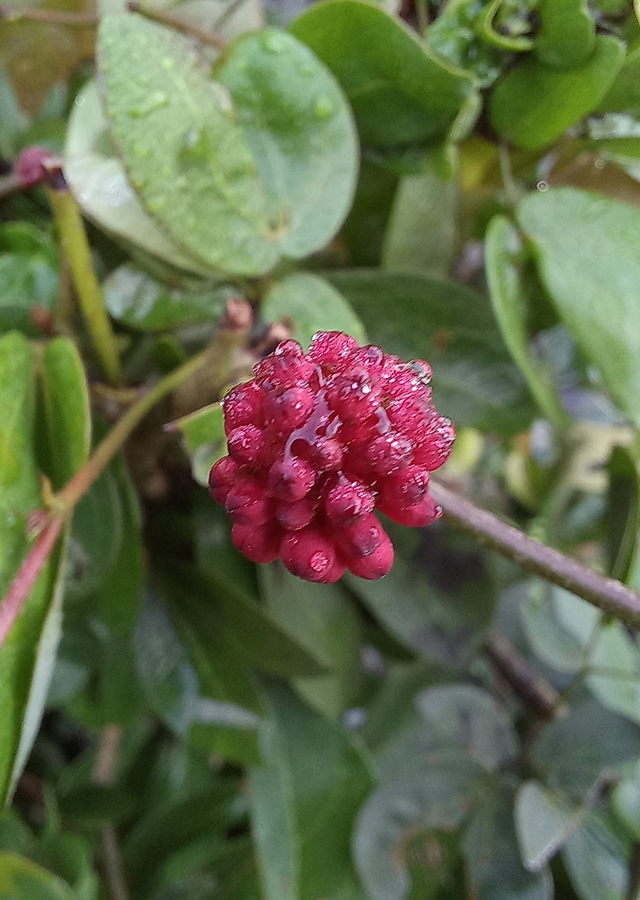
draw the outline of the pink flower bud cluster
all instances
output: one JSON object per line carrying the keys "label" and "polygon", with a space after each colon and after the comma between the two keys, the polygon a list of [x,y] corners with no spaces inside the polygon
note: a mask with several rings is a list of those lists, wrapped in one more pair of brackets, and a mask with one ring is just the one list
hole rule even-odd
{"label": "pink flower bud cluster", "polygon": [[431,400],[430,367],[421,360],[408,364],[373,345],[360,347],[354,339],[340,332],[319,332],[306,355],[297,342],[288,339],[254,367],[255,379],[234,387],[222,400],[229,453],[213,466],[209,480],[211,496],[223,505],[233,522],[232,536],[235,546],[252,561],[266,563],[281,558],[290,572],[312,582],[333,583],[348,569],[361,578],[377,579],[389,573],[393,562],[393,545],[374,512],[375,508],[403,526],[425,526],[442,515],[429,493],[429,473],[445,464],[456,436],[451,421],[438,414]]}

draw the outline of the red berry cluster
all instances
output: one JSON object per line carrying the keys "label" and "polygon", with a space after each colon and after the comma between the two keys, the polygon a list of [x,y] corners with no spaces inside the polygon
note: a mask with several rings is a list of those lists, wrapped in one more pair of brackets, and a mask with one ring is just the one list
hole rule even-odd
{"label": "red berry cluster", "polygon": [[255,379],[232,388],[222,401],[229,453],[213,466],[209,479],[211,497],[224,505],[233,522],[232,537],[237,548],[253,561],[265,563],[281,558],[291,573],[310,581],[326,583],[336,582],[347,569],[362,578],[377,579],[389,573],[393,562],[393,545],[374,512],[375,507],[399,524],[424,527],[442,514],[428,492],[430,472],[443,465],[450,453],[455,434],[451,421],[438,415],[431,399],[430,367],[422,361],[407,364],[375,346],[360,347],[354,339],[340,332],[319,332],[306,355],[297,342],[288,339],[254,367]]}

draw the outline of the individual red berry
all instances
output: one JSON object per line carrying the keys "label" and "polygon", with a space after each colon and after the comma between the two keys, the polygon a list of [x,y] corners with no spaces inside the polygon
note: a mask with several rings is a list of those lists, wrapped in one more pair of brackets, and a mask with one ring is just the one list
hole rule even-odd
{"label": "individual red berry", "polygon": [[343,479],[328,491],[325,502],[325,510],[330,521],[338,527],[349,527],[363,520],[375,508],[375,498],[372,492],[360,483]]}
{"label": "individual red berry", "polygon": [[276,507],[276,517],[282,527],[287,530],[292,531],[297,531],[307,526],[313,519],[316,513],[318,506],[318,500],[308,495],[299,500],[289,502],[283,501],[279,502]]}
{"label": "individual red berry", "polygon": [[403,470],[383,481],[380,486],[380,502],[402,508],[407,508],[420,502],[427,492],[429,484],[429,471],[417,465],[410,465]]}
{"label": "individual red berry", "polygon": [[271,495],[280,500],[289,501],[300,500],[305,496],[314,484],[316,477],[316,473],[307,461],[293,456],[276,461],[270,468],[268,485]]}
{"label": "individual red berry", "polygon": [[259,362],[254,368],[257,381],[265,391],[280,391],[286,388],[307,383],[315,373],[315,366],[306,359],[286,354],[279,356],[271,356]]}
{"label": "individual red berry", "polygon": [[222,400],[225,432],[228,436],[234,429],[244,425],[259,425],[261,421],[261,413],[264,396],[260,386],[254,381],[240,384],[231,389]]}
{"label": "individual red berry", "polygon": [[420,437],[415,452],[416,461],[430,471],[434,471],[442,466],[447,460],[451,452],[452,446],[455,440],[455,429],[450,420],[443,417],[438,417],[433,425],[426,434]]}
{"label": "individual red berry", "polygon": [[233,430],[228,437],[229,454],[238,465],[243,466],[255,467],[261,461],[264,456],[266,445],[264,433],[254,425],[243,425]]}
{"label": "individual red berry", "polygon": [[379,436],[369,443],[365,451],[367,459],[378,476],[388,476],[400,470],[410,463],[412,458],[412,444],[406,437],[390,430],[387,434]]}
{"label": "individual red berry", "polygon": [[30,187],[42,182],[44,176],[42,166],[45,161],[52,158],[51,152],[44,148],[37,146],[32,146],[23,150],[19,155],[15,164],[15,173],[21,187]]}
{"label": "individual red berry", "polygon": [[283,539],[281,545],[281,555],[286,568],[293,574],[310,581],[322,583],[331,583],[338,580],[347,568],[339,562],[334,541],[324,532],[312,526],[307,526],[304,530],[288,533]]}
{"label": "individual red berry", "polygon": [[385,534],[384,529],[378,518],[371,512],[363,519],[353,526],[341,529],[339,533],[338,543],[341,550],[349,556],[358,557],[369,556],[381,543]]}
{"label": "individual red berry", "polygon": [[393,566],[394,556],[393,544],[387,534],[384,531],[382,540],[376,549],[368,556],[359,558],[353,557],[347,560],[348,567],[353,574],[359,577],[369,580],[377,580],[387,575]]}
{"label": "individual red berry", "polygon": [[314,335],[308,356],[313,362],[329,369],[341,366],[352,351],[358,349],[358,345],[355,339],[341,332],[319,332]]}
{"label": "individual red berry", "polygon": [[231,532],[233,542],[237,549],[251,560],[257,563],[270,563],[279,558],[282,532],[276,523],[269,522],[262,525],[253,525],[245,526],[234,524]]}
{"label": "individual red berry", "polygon": [[419,503],[407,508],[391,504],[380,504],[378,508],[380,512],[386,515],[395,522],[404,526],[417,527],[422,527],[430,524],[442,516],[442,508],[438,506],[430,495],[427,493]]}
{"label": "individual red berry", "polygon": [[287,388],[283,393],[267,392],[263,409],[266,423],[272,428],[284,433],[287,433],[300,426],[307,420],[314,406],[315,399],[313,394],[309,388],[300,386]]}
{"label": "individual red berry", "polygon": [[318,472],[330,472],[338,470],[341,466],[343,458],[343,452],[341,443],[332,438],[320,437],[314,444],[310,445],[308,452],[308,459],[313,468]]}
{"label": "individual red berry", "polygon": [[225,503],[225,508],[233,522],[239,525],[261,525],[267,522],[273,515],[273,504],[266,492],[264,483],[258,479],[248,475],[241,475],[236,477],[234,485],[227,495]]}
{"label": "individual red berry", "polygon": [[300,343],[292,339],[279,342],[272,355],[276,357],[285,356],[289,356],[300,359],[304,357],[304,351]]}
{"label": "individual red berry", "polygon": [[331,407],[344,422],[351,422],[370,417],[378,405],[380,397],[380,389],[366,370],[362,367],[335,375],[328,392],[328,401]]}
{"label": "individual red berry", "polygon": [[210,472],[209,479],[209,490],[211,497],[219,503],[224,504],[226,500],[227,496],[233,485],[236,472],[238,471],[238,466],[228,455],[218,460],[213,466]]}
{"label": "individual red berry", "polygon": [[359,347],[349,355],[349,364],[358,367],[364,367],[374,378],[379,379],[383,373],[386,356],[382,349],[374,345],[368,345],[363,347]]}

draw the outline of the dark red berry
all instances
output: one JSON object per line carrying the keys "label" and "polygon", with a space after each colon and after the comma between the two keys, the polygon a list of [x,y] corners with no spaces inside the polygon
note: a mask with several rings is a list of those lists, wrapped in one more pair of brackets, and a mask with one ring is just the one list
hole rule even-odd
{"label": "dark red berry", "polygon": [[386,434],[379,436],[369,443],[366,449],[366,456],[376,474],[380,476],[389,476],[405,467],[412,461],[412,443],[403,435],[390,431]]}
{"label": "dark red berry", "polygon": [[380,520],[371,512],[355,525],[340,530],[338,542],[340,547],[347,555],[360,558],[368,556],[376,550],[386,534]]}
{"label": "dark red berry", "polygon": [[243,425],[233,430],[228,437],[229,454],[236,463],[240,466],[256,467],[264,457],[266,445],[264,433],[254,425]]}
{"label": "dark red berry", "polygon": [[361,558],[352,558],[347,561],[348,567],[353,574],[365,579],[372,580],[380,579],[389,573],[392,567],[394,558],[394,551],[392,543],[386,532],[383,532],[383,537],[377,548],[368,556]]}
{"label": "dark red berry", "polygon": [[380,504],[378,507],[379,511],[386,515],[395,522],[402,525],[413,527],[422,527],[430,524],[442,516],[442,509],[438,506],[430,495],[426,494],[420,502],[410,507],[403,507],[392,504]]}
{"label": "dark red berry", "polygon": [[429,471],[417,465],[410,465],[398,473],[388,478],[381,484],[380,497],[380,502],[397,506],[401,508],[407,508],[420,502],[427,492],[429,484]]}
{"label": "dark red berry", "polygon": [[293,456],[275,462],[270,469],[268,485],[271,495],[280,500],[289,501],[300,500],[306,495],[315,482],[316,473],[307,461]]}
{"label": "dark red berry", "polygon": [[273,562],[280,557],[280,546],[282,538],[282,531],[276,523],[270,522],[262,525],[256,525],[242,526],[235,523],[232,528],[232,540],[237,549],[251,560],[257,563],[268,563]]}
{"label": "dark red berry", "polygon": [[278,521],[284,529],[292,531],[297,531],[307,526],[313,519],[316,514],[318,506],[318,501],[308,495],[300,500],[288,502],[282,501],[277,504],[275,514]]}
{"label": "dark red berry", "polygon": [[236,479],[233,487],[226,496],[225,508],[233,522],[239,525],[261,525],[269,521],[273,516],[273,505],[265,490],[265,484],[259,480],[248,475],[240,475]]}
{"label": "dark red berry", "polygon": [[267,393],[264,404],[264,415],[266,423],[273,429],[286,433],[303,424],[308,418],[314,406],[315,398],[309,387],[296,386],[289,388],[278,394],[272,391]]}
{"label": "dark red berry", "polygon": [[344,573],[346,566],[341,564],[338,559],[335,544],[327,534],[311,526],[307,526],[304,530],[288,533],[282,540],[281,549],[282,560],[289,571],[293,574],[310,581],[328,583],[335,581]]}
{"label": "dark red berry", "polygon": [[356,524],[372,512],[375,506],[375,498],[372,492],[363,485],[343,478],[340,482],[330,489],[326,497],[325,504],[326,513],[330,521],[339,527],[348,527]]}
{"label": "dark red berry", "polygon": [[357,340],[341,332],[318,332],[314,337],[308,355],[313,362],[329,369],[338,366],[342,366],[351,352],[358,349]]}
{"label": "dark red berry", "polygon": [[341,443],[334,438],[319,438],[314,444],[310,445],[307,456],[313,468],[318,472],[330,472],[338,470],[341,466],[343,458],[343,452]]}
{"label": "dark red berry", "polygon": [[234,483],[235,475],[238,470],[238,466],[228,455],[218,460],[211,469],[209,477],[209,491],[213,499],[222,504],[226,503],[226,498]]}
{"label": "dark red berry", "polygon": [[224,396],[222,403],[223,408],[225,433],[229,435],[234,429],[244,425],[259,425],[262,418],[262,407],[264,399],[264,395],[259,385],[255,382],[248,382],[237,385]]}

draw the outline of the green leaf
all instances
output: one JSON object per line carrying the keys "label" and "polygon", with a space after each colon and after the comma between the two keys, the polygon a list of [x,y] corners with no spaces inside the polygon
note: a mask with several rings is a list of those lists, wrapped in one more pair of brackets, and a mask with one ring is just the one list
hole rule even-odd
{"label": "green leaf", "polygon": [[625,852],[616,838],[600,819],[594,816],[571,836],[563,851],[564,863],[573,886],[581,900],[621,900],[628,885],[628,869]]}
{"label": "green leaf", "polygon": [[615,79],[624,59],[623,45],[616,38],[600,35],[596,37],[592,54],[582,65],[566,70],[549,68],[529,55],[498,81],[489,98],[489,116],[492,127],[502,137],[512,142],[516,147],[526,150],[542,149],[557,140],[565,130],[575,124],[598,105]]}
{"label": "green leaf", "polygon": [[552,900],[554,895],[553,880],[548,869],[533,873],[524,868],[520,857],[513,816],[514,794],[512,787],[503,781],[479,805],[465,830],[463,845],[473,892],[472,896],[478,900]]}
{"label": "green leaf", "polygon": [[568,417],[562,406],[550,374],[532,355],[530,351],[527,331],[527,310],[529,299],[525,277],[526,252],[517,231],[505,216],[496,216],[491,221],[487,230],[485,242],[485,257],[487,277],[493,308],[505,341],[514,359],[528,383],[531,392],[542,412],[552,423],[562,427],[568,423]]}
{"label": "green leaf", "polygon": [[625,582],[628,578],[638,552],[638,534],[640,527],[640,482],[637,468],[634,458],[626,448],[615,446],[608,464],[609,482],[606,523],[607,570],[612,577]]}
{"label": "green leaf", "polygon": [[467,757],[477,762],[489,771],[494,771],[514,758],[518,750],[518,740],[507,713],[488,693],[472,685],[459,684],[434,687],[419,694],[416,701],[417,707],[425,723],[426,740],[424,748],[431,758],[447,758],[450,753],[461,752]]}
{"label": "green leaf", "polygon": [[18,329],[30,336],[41,336],[30,320],[31,311],[37,306],[51,311],[55,306],[59,292],[58,260],[52,242],[34,226],[26,222],[11,222],[0,227],[0,334],[13,329]]}
{"label": "green leaf", "polygon": [[640,654],[633,640],[623,625],[615,621],[605,623],[601,614],[589,604],[569,593],[558,588],[551,588],[551,594],[555,613],[561,625],[579,644],[582,650],[587,686],[602,704],[640,724]]}
{"label": "green leaf", "polygon": [[148,591],[137,625],[135,637],[136,665],[143,687],[154,710],[177,734],[184,734],[190,726],[193,708],[198,692],[198,681],[186,649],[180,642],[166,604],[157,592]]}
{"label": "green leaf", "polygon": [[128,327],[146,331],[156,331],[169,330],[184,325],[216,322],[222,314],[227,300],[239,294],[237,288],[221,285],[198,291],[189,291],[169,288],[132,266],[127,264],[117,268],[103,284],[103,295],[108,312],[117,321]]}
{"label": "green leaf", "polygon": [[461,285],[414,274],[356,270],[331,273],[328,278],[350,303],[363,322],[370,339],[390,353],[395,353],[405,359],[424,358],[432,364],[434,400],[440,412],[452,418],[458,427],[471,426],[493,432],[513,434],[527,428],[534,415],[525,382],[503,343],[488,302],[480,295]]}
{"label": "green leaf", "polygon": [[123,457],[119,454],[110,465],[118,488],[122,513],[122,522],[120,546],[107,573],[102,580],[97,592],[97,602],[103,621],[116,635],[126,635],[131,631],[138,617],[143,595],[145,564],[142,537],[142,520],[139,499]]}
{"label": "green leaf", "polygon": [[[209,79],[193,58],[188,40],[176,33],[138,16],[105,16],[99,30],[98,59],[105,109],[129,179],[148,210],[165,231],[201,263],[221,270],[254,276],[272,268],[278,258],[277,240],[281,223],[270,218],[268,202],[247,143],[226,89]],[[142,78],[137,62],[143,56],[146,70]]]}
{"label": "green leaf", "polygon": [[76,98],[68,125],[64,161],[65,176],[84,213],[100,227],[116,237],[178,268],[194,273],[212,276],[211,271],[182,248],[161,229],[144,209],[141,202],[130,183],[122,163],[118,158],[108,128],[108,123],[101,105],[95,81],[91,79]]}
{"label": "green leaf", "polygon": [[46,460],[41,460],[42,467],[50,479],[54,490],[58,490],[68,482],[88,458],[91,441],[91,422],[89,398],[83,363],[75,344],[67,338],[57,338],[47,343],[43,352],[40,384],[42,409],[46,432],[51,436]]}
{"label": "green leaf", "polygon": [[204,639],[215,643],[216,637],[223,636],[241,657],[263,671],[281,677],[314,676],[323,674],[327,666],[322,650],[313,644],[309,648],[299,639],[295,629],[288,623],[281,624],[260,601],[255,566],[239,553],[231,541],[230,524],[223,510],[213,504],[207,496],[197,515],[198,531],[198,558],[201,572],[204,577],[204,588],[199,595],[194,592],[184,606]]}
{"label": "green leaf", "polygon": [[407,861],[404,855],[407,840],[410,835],[426,829],[455,830],[471,810],[483,780],[484,770],[476,763],[460,755],[445,762],[417,769],[404,776],[398,775],[374,791],[363,806],[358,816],[353,838],[354,859],[361,878],[371,900],[402,900],[408,889]]}
{"label": "green leaf", "polygon": [[640,261],[638,257],[636,236],[640,228],[640,212],[626,204],[570,188],[529,194],[518,206],[517,217],[519,225],[532,245],[537,259],[540,275],[564,323],[591,362],[599,369],[606,387],[620,407],[636,425],[640,425],[640,333],[635,325],[640,315],[640,295],[636,287],[640,281]]}
{"label": "green leaf", "polygon": [[15,154],[19,138],[22,132],[26,130],[29,122],[28,118],[20,106],[10,78],[4,65],[0,64],[0,120],[4,124],[0,136],[0,156],[10,160]]}
{"label": "green leaf", "polygon": [[250,771],[250,802],[252,822],[266,900],[313,900],[320,897],[359,897],[347,891],[356,882],[350,856],[350,839],[355,815],[371,788],[371,777],[365,759],[341,728],[308,709],[285,687],[273,686],[268,693],[270,716],[264,725],[263,742],[266,765]]}
{"label": "green leaf", "polygon": [[314,274],[306,273],[294,273],[273,282],[262,302],[261,312],[267,322],[276,322],[284,318],[292,320],[292,335],[307,349],[314,334],[322,330],[339,330],[351,335],[361,343],[366,343],[366,335],[362,323],[343,296],[324,279]]}
{"label": "green leaf", "polygon": [[382,268],[420,271],[433,277],[446,278],[452,265],[455,248],[458,205],[458,188],[454,163],[451,152],[445,148],[433,153],[425,164],[423,173],[402,177],[396,192],[385,234],[382,255]]}
{"label": "green leaf", "polygon": [[637,47],[627,54],[622,67],[610,88],[597,107],[597,112],[637,112],[640,108],[640,47]]}
{"label": "green leaf", "polygon": [[516,798],[515,811],[515,823],[522,857],[525,867],[532,872],[540,871],[580,825],[586,814],[586,807],[575,807],[561,792],[553,792],[546,790],[538,781],[530,780],[519,786]]}
{"label": "green leaf", "polygon": [[260,566],[259,574],[267,608],[274,621],[313,657],[321,660],[330,671],[325,674],[295,679],[294,686],[298,693],[313,707],[328,717],[337,719],[355,702],[362,679],[361,654],[361,626],[360,619],[349,597],[340,585],[318,585],[303,581],[290,574],[280,562],[269,566]]}
{"label": "green leaf", "polygon": [[446,666],[459,666],[465,663],[481,643],[492,618],[496,596],[492,577],[481,552],[469,538],[434,526],[420,531],[412,531],[384,522],[396,549],[395,562],[390,574],[379,581],[368,581],[347,575],[347,583],[375,617],[397,639],[426,658]]}
{"label": "green leaf", "polygon": [[640,728],[623,717],[606,709],[592,699],[574,707],[568,717],[556,720],[545,727],[533,745],[533,759],[543,773],[546,786],[552,790],[563,790],[572,798],[581,801],[602,777],[610,773],[623,763],[640,756]]}
{"label": "green leaf", "polygon": [[71,532],[65,590],[69,597],[87,597],[99,590],[116,562],[123,540],[123,503],[113,466],[109,466],[91,486],[75,508]]}
{"label": "green leaf", "polygon": [[75,900],[74,895],[68,885],[38,865],[14,853],[0,852],[0,895],[8,900]]}
{"label": "green leaf", "polygon": [[526,636],[538,659],[560,672],[574,673],[580,670],[585,662],[585,645],[570,632],[564,628],[552,602],[553,590],[548,584],[540,580],[526,581],[521,585],[523,600],[519,607]]}
{"label": "green leaf", "polygon": [[463,72],[438,59],[429,49],[421,45],[413,32],[375,6],[355,0],[328,0],[309,9],[290,26],[290,31],[309,46],[334,74],[345,92],[354,112],[363,143],[387,145],[423,142],[444,137],[474,88],[473,81]]}
{"label": "green leaf", "polygon": [[286,32],[268,29],[261,32],[244,35],[234,41],[214,68],[214,78],[227,88],[239,113],[239,122],[254,158],[260,180],[267,196],[268,215],[281,233],[275,235],[282,255],[294,258],[303,257],[323,247],[336,233],[349,211],[356,185],[359,151],[357,136],[349,107],[334,77],[308,48]]}
{"label": "green leaf", "polygon": [[535,53],[542,64],[563,69],[572,69],[586,62],[593,50],[595,41],[595,26],[584,0],[541,0],[537,8],[540,24],[540,28],[535,41]]}
{"label": "green leaf", "polygon": [[[78,466],[86,459],[88,422],[81,417],[87,414],[87,394],[83,375],[67,344],[58,343],[49,359],[63,360],[68,365],[45,367],[42,378],[45,383],[44,397],[47,411],[45,432],[36,433],[36,357],[23,335],[12,333],[0,339],[0,408],[4,411],[0,429],[0,596],[4,597],[30,548],[26,532],[27,515],[41,505],[36,446],[46,440],[49,458],[53,458],[52,448],[57,441],[70,441],[72,445],[65,456],[58,455],[61,474],[65,466]],[[65,541],[63,537],[55,546],[28,597],[21,613],[0,650],[0,720],[4,723],[0,736],[0,796],[3,802],[11,796],[37,733],[60,637],[62,593],[61,577]],[[63,383],[68,393],[61,403],[60,388]]]}
{"label": "green leaf", "polygon": [[633,779],[624,779],[614,787],[611,796],[612,808],[616,816],[624,825],[636,840],[640,840],[640,784],[637,778]]}
{"label": "green leaf", "polygon": [[175,576],[165,579],[172,618],[180,638],[189,651],[191,661],[198,675],[201,694],[206,698],[239,707],[259,715],[264,712],[264,702],[261,690],[247,664],[229,640],[227,635],[219,626],[219,616],[210,601],[216,596],[199,578],[190,574],[181,573],[180,580]]}

